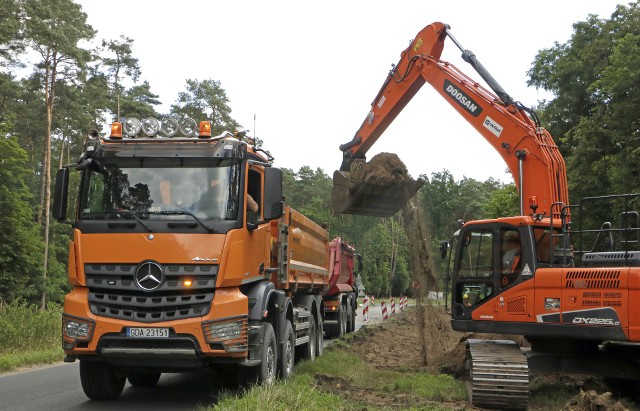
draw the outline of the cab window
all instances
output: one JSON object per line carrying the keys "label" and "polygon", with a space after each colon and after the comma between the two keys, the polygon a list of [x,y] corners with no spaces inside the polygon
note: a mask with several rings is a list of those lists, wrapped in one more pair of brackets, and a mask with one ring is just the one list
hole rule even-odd
{"label": "cab window", "polygon": [[493,274],[493,241],[494,235],[492,231],[488,230],[466,232],[461,240],[461,251],[459,255],[459,273],[460,277],[475,277],[490,278]]}

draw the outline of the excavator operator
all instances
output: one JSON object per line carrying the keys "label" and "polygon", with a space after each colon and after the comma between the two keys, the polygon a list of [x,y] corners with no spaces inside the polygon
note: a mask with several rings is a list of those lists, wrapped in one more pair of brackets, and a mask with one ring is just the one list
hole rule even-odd
{"label": "excavator operator", "polygon": [[521,248],[520,237],[518,232],[514,230],[505,230],[502,235],[501,248],[501,277],[500,284],[503,288],[513,282],[517,277],[522,269]]}

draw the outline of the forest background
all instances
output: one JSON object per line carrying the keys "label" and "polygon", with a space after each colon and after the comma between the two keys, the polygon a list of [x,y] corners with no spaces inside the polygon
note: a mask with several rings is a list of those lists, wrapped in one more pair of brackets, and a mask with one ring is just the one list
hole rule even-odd
{"label": "forest background", "polygon": [[[82,151],[89,129],[102,129],[114,119],[178,116],[212,120],[214,133],[239,127],[220,79],[184,79],[184,90],[178,94],[169,112],[157,112],[161,103],[148,82],[138,82],[142,70],[134,53],[133,40],[121,35],[118,39],[99,39],[99,35],[87,22],[87,16],[73,0],[0,0],[0,303],[33,303],[45,308],[49,302],[60,303],[68,289],[66,269],[70,227],[50,220],[52,176],[61,165],[75,162]],[[640,192],[640,6],[636,2],[618,6],[609,18],[593,16],[575,23],[572,37],[564,43],[558,42],[532,56],[528,85],[548,91],[553,97],[534,108],[553,136],[567,163],[571,203],[583,197],[614,193]],[[401,213],[387,219],[333,214],[330,207],[331,179],[326,170],[302,167],[298,170],[284,169],[286,202],[316,222],[328,224],[332,236],[340,236],[355,246],[363,258],[362,280],[368,294],[379,296],[411,294],[411,270]],[[516,186],[491,179],[482,182],[467,177],[456,181],[447,169],[421,177],[427,181],[416,197],[430,230],[433,256],[438,254],[439,241],[449,239],[462,221],[518,214]],[[436,277],[445,277],[438,259],[434,260]],[[26,65],[25,55],[36,56],[37,64]]]}

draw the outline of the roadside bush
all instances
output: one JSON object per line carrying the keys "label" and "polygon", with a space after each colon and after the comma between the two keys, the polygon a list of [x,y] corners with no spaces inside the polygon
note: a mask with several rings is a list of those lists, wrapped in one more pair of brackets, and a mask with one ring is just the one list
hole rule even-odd
{"label": "roadside bush", "polygon": [[21,302],[13,302],[9,304],[0,301],[0,344],[0,354],[42,350],[48,350],[61,347],[61,307],[56,305],[51,307],[44,311],[40,311],[37,306]]}

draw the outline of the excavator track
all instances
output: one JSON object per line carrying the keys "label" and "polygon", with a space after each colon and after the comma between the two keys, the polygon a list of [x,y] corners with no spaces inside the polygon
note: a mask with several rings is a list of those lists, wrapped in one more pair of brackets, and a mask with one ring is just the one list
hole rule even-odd
{"label": "excavator track", "polygon": [[514,409],[527,409],[529,394],[529,377],[527,360],[520,348],[515,342],[506,340],[491,340],[469,339],[467,345],[466,365],[470,373],[470,380],[467,386],[471,403],[475,406],[485,408]]}

